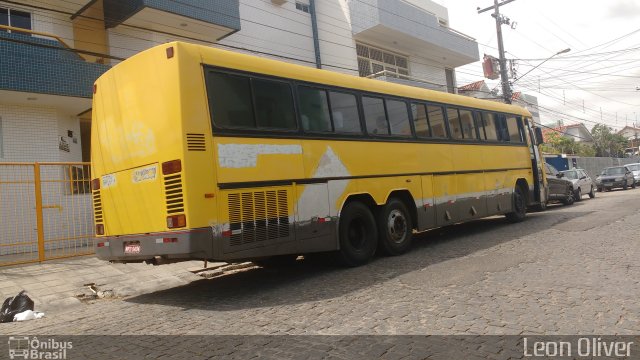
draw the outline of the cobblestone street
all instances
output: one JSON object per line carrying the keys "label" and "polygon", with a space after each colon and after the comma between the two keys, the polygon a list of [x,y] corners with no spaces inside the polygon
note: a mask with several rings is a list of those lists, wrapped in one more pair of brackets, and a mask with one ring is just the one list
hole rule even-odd
{"label": "cobblestone street", "polygon": [[199,280],[167,290],[123,299],[101,301],[35,321],[0,325],[2,334],[47,334],[51,335],[106,334],[321,334],[326,335],[399,334],[637,334],[640,330],[640,266],[638,262],[640,255],[640,190],[600,193],[592,200],[586,198],[572,206],[551,206],[547,212],[529,214],[527,220],[518,224],[508,224],[501,216],[429,232],[418,237],[411,253],[398,257],[379,257],[369,265],[352,269],[323,265],[317,260],[300,261],[294,268],[283,270],[252,268],[218,278]]}

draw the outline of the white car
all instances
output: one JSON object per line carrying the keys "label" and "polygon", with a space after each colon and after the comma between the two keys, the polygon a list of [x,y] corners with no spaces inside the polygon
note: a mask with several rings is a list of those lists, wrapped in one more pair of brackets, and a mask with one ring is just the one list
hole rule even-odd
{"label": "white car", "polygon": [[581,201],[583,194],[588,194],[590,198],[595,198],[596,185],[585,171],[581,169],[573,169],[569,170],[561,171],[565,179],[570,180],[573,184],[574,193],[574,197],[575,201]]}
{"label": "white car", "polygon": [[634,179],[634,181],[636,184],[640,184],[640,163],[634,163],[626,165],[629,170],[632,171]]}

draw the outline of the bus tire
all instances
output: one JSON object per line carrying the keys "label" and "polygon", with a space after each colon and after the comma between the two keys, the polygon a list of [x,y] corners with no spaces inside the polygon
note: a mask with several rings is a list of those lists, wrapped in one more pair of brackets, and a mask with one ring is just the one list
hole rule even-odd
{"label": "bus tire", "polygon": [[513,211],[509,213],[505,214],[508,221],[514,223],[520,222],[524,220],[526,216],[526,197],[521,187],[522,186],[517,185],[514,190],[512,202],[513,202]]}
{"label": "bus tire", "polygon": [[337,254],[340,262],[349,267],[354,267],[366,264],[371,260],[376,251],[378,235],[375,219],[370,209],[362,203],[357,201],[353,201],[346,204],[341,211],[339,222],[339,240],[340,248]]}
{"label": "bus tire", "polygon": [[391,198],[380,210],[377,215],[378,233],[379,237],[378,242],[378,247],[384,254],[392,256],[400,255],[407,252],[411,248],[413,232],[413,226],[411,216],[404,202],[396,198]]}

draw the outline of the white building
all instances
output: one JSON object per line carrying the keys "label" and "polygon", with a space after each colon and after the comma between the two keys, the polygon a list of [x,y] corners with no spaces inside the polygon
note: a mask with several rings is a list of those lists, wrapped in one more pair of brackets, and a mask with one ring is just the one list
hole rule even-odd
{"label": "white building", "polygon": [[[429,0],[186,0],[177,1],[155,0],[22,0],[18,2],[0,2],[0,163],[37,162],[89,162],[91,99],[94,81],[113,65],[145,49],[174,40],[194,42],[258,55],[325,69],[397,82],[405,82],[442,91],[455,91],[455,68],[479,60],[476,40],[449,28],[447,9]],[[35,175],[31,168],[0,166],[0,244],[16,239],[32,240],[37,236],[33,183],[6,187],[22,171],[20,177],[31,181]],[[85,184],[86,196],[79,195],[78,189],[57,184],[57,188],[42,189],[45,239],[70,238],[86,240],[91,231],[91,199]],[[72,170],[50,169],[41,174],[46,178],[88,179],[88,174]],[[0,247],[0,254],[19,251]],[[79,237],[75,232],[78,226],[86,228]],[[83,215],[71,212],[80,207]]]}
{"label": "white building", "polygon": [[[22,0],[20,5],[0,2],[0,24],[28,29],[37,33],[0,32],[0,161],[89,161],[89,132],[92,82],[112,65],[140,51],[165,42],[176,40],[198,42],[314,66],[319,62],[322,68],[392,81],[414,81],[421,86],[452,91],[455,86],[455,68],[479,60],[476,40],[449,28],[447,9],[429,0],[234,0],[169,2],[158,0],[82,0],[78,1],[48,0]],[[313,15],[317,29],[314,36]]]}

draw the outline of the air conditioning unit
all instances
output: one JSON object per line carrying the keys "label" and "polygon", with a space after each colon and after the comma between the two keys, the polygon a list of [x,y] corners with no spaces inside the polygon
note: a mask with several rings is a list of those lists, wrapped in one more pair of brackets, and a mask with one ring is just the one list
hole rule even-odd
{"label": "air conditioning unit", "polygon": [[276,5],[282,5],[288,1],[289,0],[271,0],[272,3]]}

